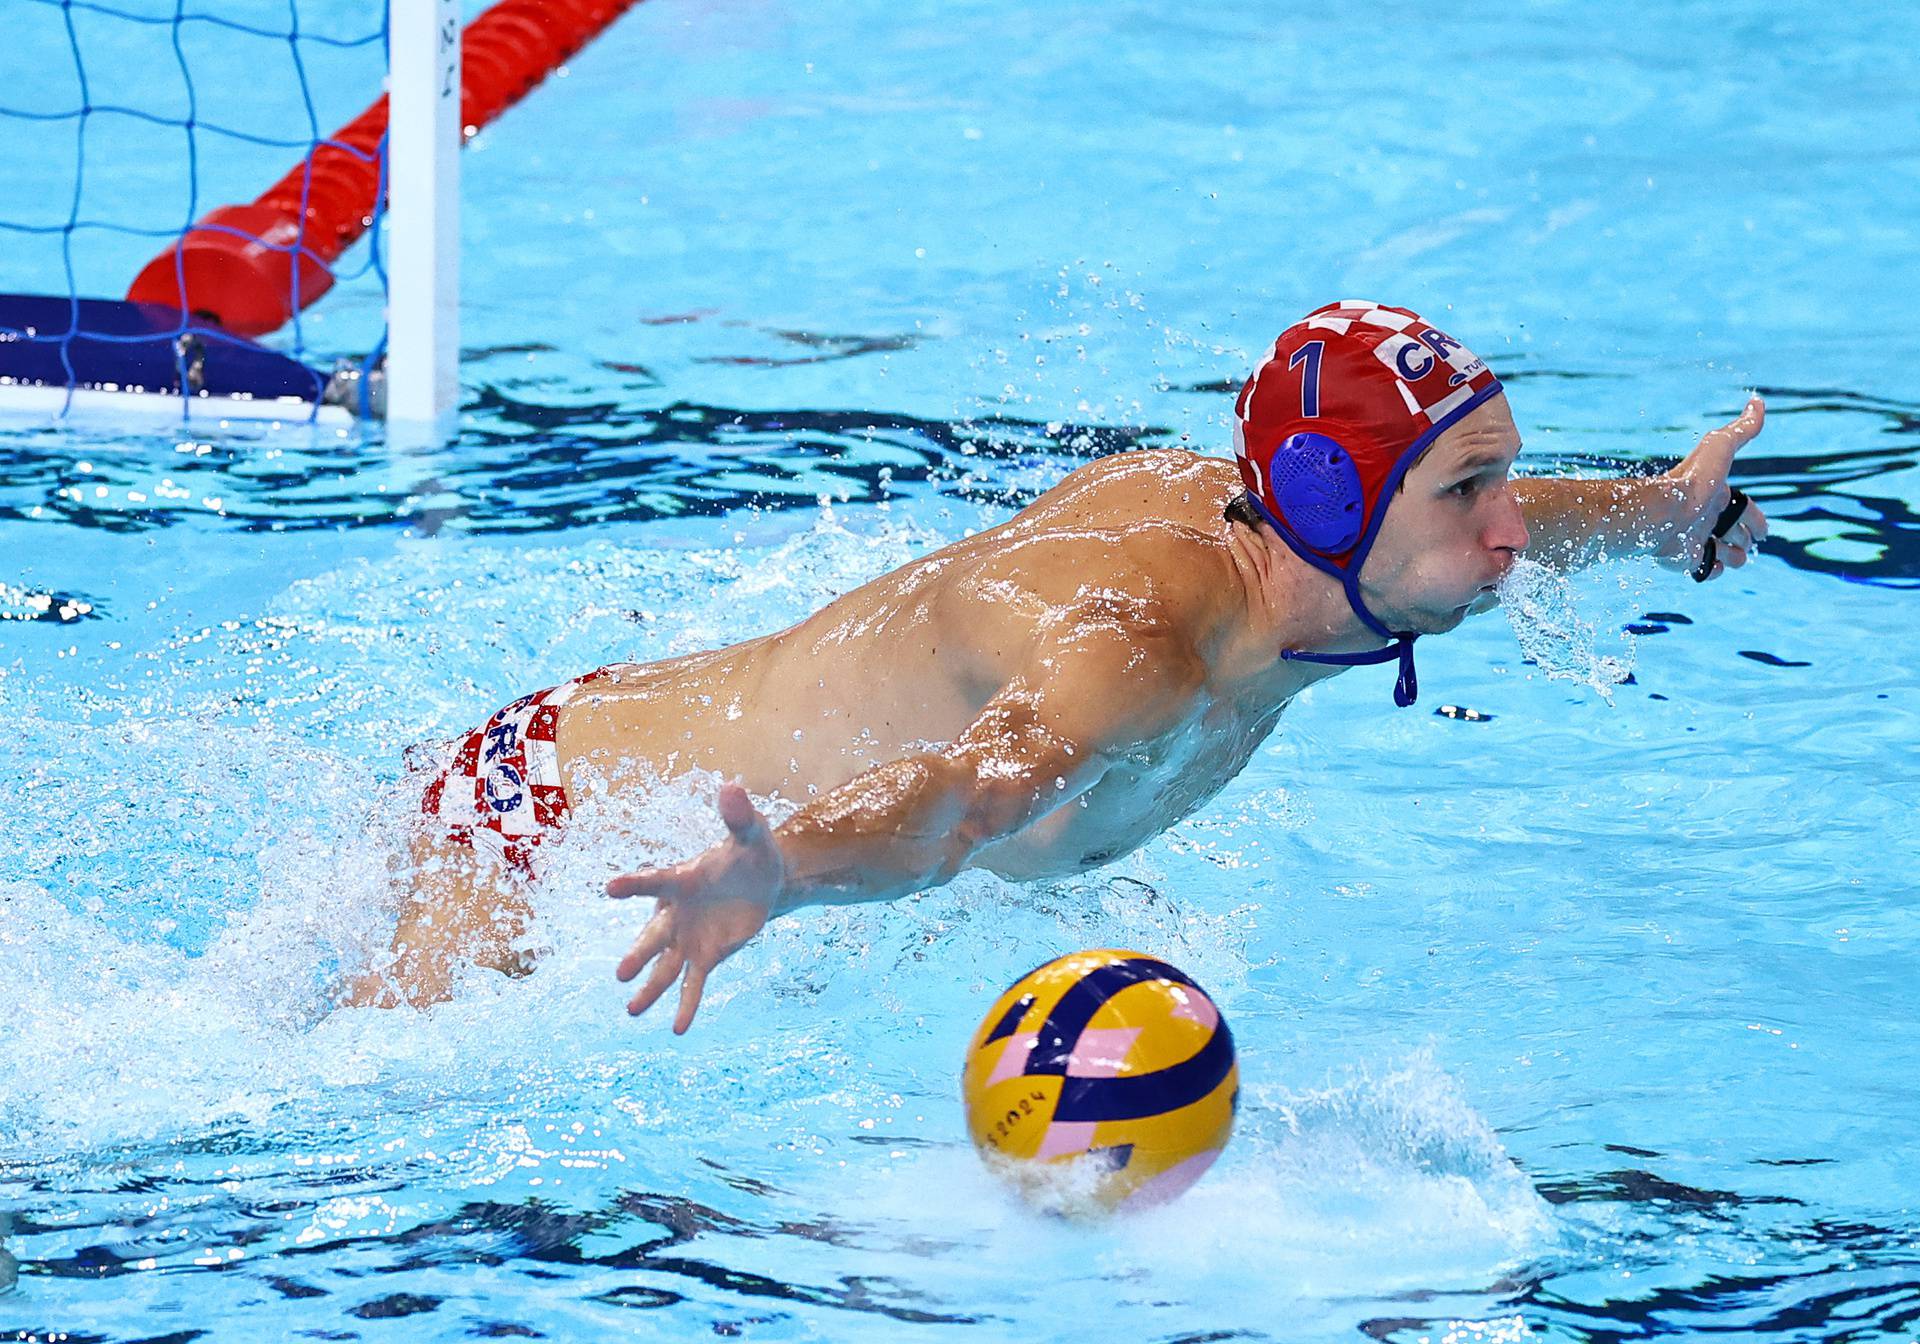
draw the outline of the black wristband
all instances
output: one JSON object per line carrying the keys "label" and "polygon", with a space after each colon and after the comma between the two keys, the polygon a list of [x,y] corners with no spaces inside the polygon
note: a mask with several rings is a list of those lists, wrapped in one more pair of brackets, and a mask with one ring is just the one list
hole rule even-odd
{"label": "black wristband", "polygon": [[1695,583],[1704,582],[1710,577],[1717,559],[1717,550],[1716,541],[1711,537],[1705,541],[1700,564],[1690,575]]}
{"label": "black wristband", "polygon": [[1749,497],[1739,487],[1730,487],[1730,502],[1722,509],[1710,531],[1713,538],[1724,539],[1731,530],[1738,522],[1750,503]]}

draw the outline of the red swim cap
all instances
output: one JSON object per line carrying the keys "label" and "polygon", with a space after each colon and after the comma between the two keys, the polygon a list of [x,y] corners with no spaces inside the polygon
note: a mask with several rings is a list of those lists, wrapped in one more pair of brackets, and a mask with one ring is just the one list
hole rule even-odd
{"label": "red swim cap", "polygon": [[1244,482],[1270,521],[1307,558],[1329,561],[1337,570],[1358,569],[1405,467],[1441,432],[1502,388],[1483,360],[1410,310],[1351,300],[1324,305],[1282,333],[1270,354],[1247,381],[1236,404],[1235,452]]}
{"label": "red swim cap", "polygon": [[1340,581],[1361,623],[1394,646],[1371,653],[1339,654],[1282,651],[1285,658],[1344,665],[1399,660],[1396,703],[1410,706],[1418,694],[1412,651],[1415,632],[1391,630],[1368,610],[1360,592],[1359,575],[1397,487],[1411,464],[1441,432],[1503,389],[1487,365],[1464,346],[1409,310],[1350,300],[1324,305],[1282,333],[1237,399],[1234,443],[1237,466],[1258,510],[1297,555]]}

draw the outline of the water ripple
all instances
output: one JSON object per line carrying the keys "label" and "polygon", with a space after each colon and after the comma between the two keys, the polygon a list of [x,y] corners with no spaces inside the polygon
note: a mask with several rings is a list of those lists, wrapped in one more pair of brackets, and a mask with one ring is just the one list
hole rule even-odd
{"label": "water ripple", "polygon": [[[262,533],[404,528],[414,533],[529,534],[749,510],[811,507],[819,500],[877,502],[915,487],[971,503],[1017,508],[1078,463],[1101,455],[1178,441],[1160,427],[1043,422],[1010,418],[939,420],[877,411],[749,410],[679,401],[662,406],[632,405],[605,391],[569,397],[544,387],[541,400],[498,383],[474,393],[459,442],[432,452],[392,450],[378,435],[235,431],[210,440],[127,436],[103,441],[53,429],[0,435],[0,523],[50,525],[125,534],[177,527]],[[1920,587],[1920,524],[1910,474],[1920,463],[1920,405],[1840,389],[1766,387],[1778,449],[1742,455],[1735,478],[1766,507],[1776,526],[1764,550],[1798,568],[1884,586]],[[1672,461],[1549,448],[1528,450],[1528,469],[1551,474],[1652,472]]]}

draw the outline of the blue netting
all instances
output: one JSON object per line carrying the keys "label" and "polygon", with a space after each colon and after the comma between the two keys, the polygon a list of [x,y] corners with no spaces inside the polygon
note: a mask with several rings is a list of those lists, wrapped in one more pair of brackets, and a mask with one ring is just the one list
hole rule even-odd
{"label": "blue netting", "polygon": [[[249,342],[173,312],[165,324],[131,332],[86,299],[119,299],[140,269],[211,209],[252,201],[304,158],[310,186],[313,154],[381,93],[387,65],[388,21],[385,0],[223,0],[191,6],[185,1],[14,0],[12,29],[0,65],[0,293],[64,297],[66,322],[47,322],[45,305],[29,307],[38,320],[0,320],[0,349],[20,357],[6,376],[35,363],[64,374],[68,390],[90,383],[101,351],[164,340],[175,352],[185,413],[186,361],[211,349],[246,347]],[[383,254],[385,140],[374,155],[338,148],[378,167],[381,187],[368,235],[333,263],[334,289],[314,312],[301,316],[296,289],[292,323],[262,342],[309,368],[316,406],[332,364],[347,357],[360,362],[362,396],[384,338],[386,278]],[[310,255],[304,233],[292,246]]]}

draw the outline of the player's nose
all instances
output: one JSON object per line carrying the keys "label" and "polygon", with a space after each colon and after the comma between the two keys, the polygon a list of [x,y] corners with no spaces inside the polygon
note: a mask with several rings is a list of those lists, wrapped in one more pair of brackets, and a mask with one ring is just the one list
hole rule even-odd
{"label": "player's nose", "polygon": [[1511,490],[1506,490],[1494,521],[1483,535],[1483,544],[1492,550],[1509,552],[1509,557],[1525,550],[1531,538],[1517,499]]}

